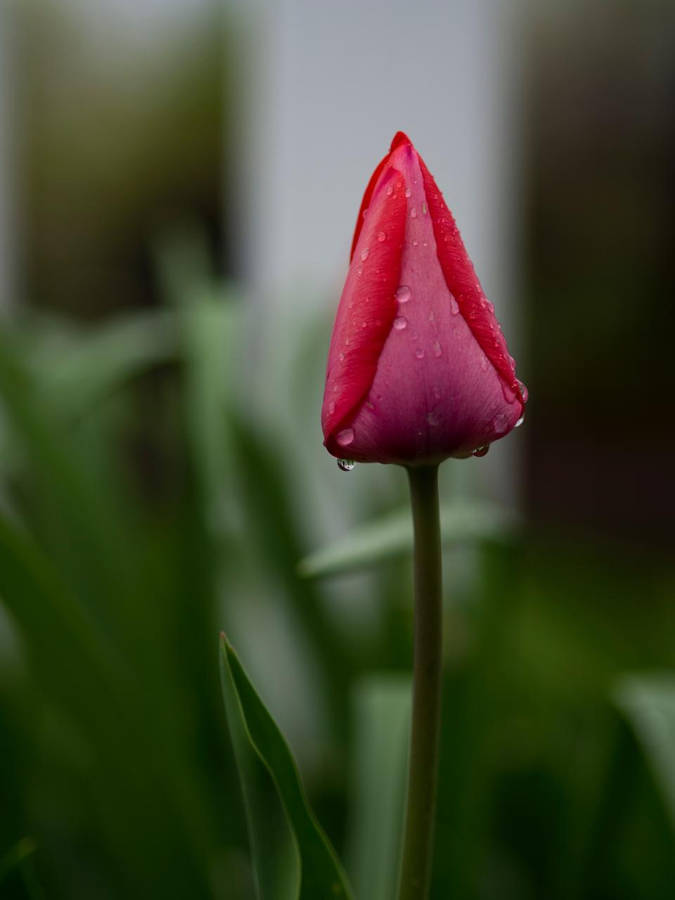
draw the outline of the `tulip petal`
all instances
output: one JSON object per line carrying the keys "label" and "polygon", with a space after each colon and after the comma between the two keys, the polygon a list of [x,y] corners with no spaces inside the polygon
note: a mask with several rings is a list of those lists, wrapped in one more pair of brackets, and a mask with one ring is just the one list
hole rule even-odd
{"label": "tulip petal", "polygon": [[365,399],[375,376],[379,358],[396,314],[395,292],[399,282],[406,213],[405,185],[401,173],[392,166],[386,166],[386,161],[369,195],[369,205],[366,217],[361,216],[362,224],[337,313],[329,353],[325,394],[322,412],[322,423],[326,446],[334,453],[340,453],[340,442],[335,446],[336,437],[348,423]]}
{"label": "tulip petal", "polygon": [[394,137],[391,144],[389,153],[382,159],[374,171],[366,188],[359,211],[355,228],[350,254],[350,261],[352,260],[355,250],[363,225],[366,214],[371,203],[373,193],[379,178],[393,151],[399,146],[404,143],[411,144],[410,140],[403,132],[399,131]]}
{"label": "tulip petal", "polygon": [[418,156],[430,216],[432,221],[438,257],[448,289],[455,299],[463,317],[481,348],[508,390],[524,404],[522,388],[516,378],[515,369],[491,305],[485,296],[454,219],[433,177],[426,166],[422,158]]}

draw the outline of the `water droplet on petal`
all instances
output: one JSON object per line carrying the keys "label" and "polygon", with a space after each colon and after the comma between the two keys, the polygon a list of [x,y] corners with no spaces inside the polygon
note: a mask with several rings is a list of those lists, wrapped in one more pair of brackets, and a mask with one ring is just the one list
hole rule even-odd
{"label": "water droplet on petal", "polygon": [[523,424],[525,417],[524,415],[521,415],[519,419],[516,422],[514,427],[517,428],[521,426]]}
{"label": "water droplet on petal", "polygon": [[377,236],[377,240],[380,242],[384,242],[386,239],[386,234],[384,231],[380,231]]}
{"label": "water droplet on petal", "polygon": [[432,348],[434,356],[437,358],[441,357],[442,353],[442,349],[440,343],[437,341],[435,341]]}
{"label": "water droplet on petal", "polygon": [[497,434],[502,434],[507,431],[508,427],[508,417],[503,413],[499,413],[493,421],[493,428]]}
{"label": "water droplet on petal", "polygon": [[348,428],[339,432],[336,437],[336,441],[339,446],[344,447],[349,446],[354,440],[355,435],[353,428]]}
{"label": "water droplet on petal", "polygon": [[410,188],[406,188],[405,192],[405,196],[408,200],[409,199],[411,195],[411,191]]}
{"label": "water droplet on petal", "polygon": [[349,459],[344,459],[342,458],[337,460],[337,465],[341,471],[348,472],[352,471],[355,465],[354,461]]}
{"label": "water droplet on petal", "polygon": [[412,245],[414,246],[412,247],[417,247],[419,243],[417,240],[413,240]]}
{"label": "water droplet on petal", "polygon": [[486,371],[488,367],[488,360],[486,355],[482,354],[480,358],[480,366],[483,371]]}
{"label": "water droplet on petal", "polygon": [[411,297],[411,290],[409,286],[405,285],[401,285],[395,292],[395,297],[399,303],[405,303],[409,301]]}
{"label": "water droplet on petal", "polygon": [[459,312],[459,306],[455,298],[451,294],[450,299],[450,307],[452,315],[457,315]]}
{"label": "water droplet on petal", "polygon": [[361,251],[360,256],[361,261],[366,261],[369,255],[369,249],[367,248],[363,248],[365,249]]}
{"label": "water droplet on petal", "polygon": [[406,328],[408,323],[407,319],[403,316],[397,316],[393,322],[393,326],[395,330],[400,331]]}
{"label": "water droplet on petal", "polygon": [[527,403],[529,397],[529,393],[527,388],[525,384],[521,381],[517,380],[518,387],[519,387],[522,399],[524,403]]}
{"label": "water droplet on petal", "polygon": [[336,405],[334,401],[330,401],[328,409],[329,410],[329,414],[331,415],[335,412]]}
{"label": "water droplet on petal", "polygon": [[386,195],[390,197],[392,196],[393,192],[393,186],[391,185],[389,185],[386,190]]}
{"label": "water droplet on petal", "polygon": [[422,211],[423,215],[426,215],[428,211],[427,206],[427,205],[424,201],[422,204]]}
{"label": "water droplet on petal", "polygon": [[425,355],[425,351],[421,348],[417,348],[415,351],[415,355],[417,359],[423,359]]}
{"label": "water droplet on petal", "polygon": [[412,219],[417,217],[417,212],[416,208],[412,208],[410,214]]}
{"label": "water droplet on petal", "polygon": [[480,458],[485,456],[488,452],[490,448],[489,444],[477,448],[473,451],[472,456]]}

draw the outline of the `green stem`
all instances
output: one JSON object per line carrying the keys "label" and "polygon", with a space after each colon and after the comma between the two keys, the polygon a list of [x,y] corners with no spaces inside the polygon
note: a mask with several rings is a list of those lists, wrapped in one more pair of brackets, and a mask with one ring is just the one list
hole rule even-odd
{"label": "green stem", "polygon": [[415,623],[413,703],[406,818],[398,899],[403,900],[425,900],[428,896],[431,871],[439,744],[442,653],[442,580],[441,547],[438,493],[438,466],[408,468],[414,528]]}

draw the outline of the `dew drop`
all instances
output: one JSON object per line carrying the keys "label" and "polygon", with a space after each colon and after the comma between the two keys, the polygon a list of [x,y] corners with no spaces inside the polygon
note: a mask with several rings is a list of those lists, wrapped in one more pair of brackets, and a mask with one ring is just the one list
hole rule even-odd
{"label": "dew drop", "polygon": [[400,285],[395,293],[396,300],[400,303],[405,303],[409,301],[411,297],[411,290],[409,286],[405,285]]}
{"label": "dew drop", "polygon": [[417,217],[417,212],[416,208],[412,208],[410,214],[412,219]]}
{"label": "dew drop", "polygon": [[345,354],[342,352],[340,352],[339,356],[339,360],[342,362],[345,358]]}
{"label": "dew drop", "polygon": [[415,355],[417,359],[423,359],[425,355],[425,351],[421,348],[417,348],[415,351]]}
{"label": "dew drop", "polygon": [[488,367],[488,360],[485,354],[482,354],[480,358],[480,366],[483,371],[486,371]]}
{"label": "dew drop", "polygon": [[403,316],[399,316],[394,319],[393,324],[394,329],[398,331],[404,330],[407,327],[408,323],[407,319]]}
{"label": "dew drop", "polygon": [[526,385],[521,381],[517,380],[518,387],[519,387],[523,403],[527,403],[529,397],[529,393]]}
{"label": "dew drop", "polygon": [[473,451],[472,456],[479,458],[485,456],[488,452],[491,445],[487,444],[477,448]]}
{"label": "dew drop", "polygon": [[386,195],[390,197],[392,196],[393,192],[393,186],[391,185],[389,185],[386,190]]}
{"label": "dew drop", "polygon": [[419,244],[420,243],[416,240],[412,240],[414,241],[412,243],[413,247],[417,247]]}
{"label": "dew drop", "polygon": [[405,196],[408,200],[411,196],[411,192],[410,188],[406,188],[405,192]]}
{"label": "dew drop", "polygon": [[526,416],[522,415],[521,416],[516,422],[514,427],[517,428],[521,426],[523,424],[525,417]]}
{"label": "dew drop", "polygon": [[340,458],[337,461],[338,468],[342,471],[349,472],[353,470],[355,465],[354,461],[349,459]]}
{"label": "dew drop", "polygon": [[329,409],[329,414],[332,415],[335,411],[336,405],[334,401],[330,401],[328,409]]}
{"label": "dew drop", "polygon": [[422,205],[422,211],[423,215],[427,215],[428,210],[426,202],[423,202]]}
{"label": "dew drop", "polygon": [[452,316],[459,314],[459,306],[455,298],[451,294],[450,299],[450,306]]}
{"label": "dew drop", "polygon": [[442,349],[440,343],[437,341],[435,341],[432,348],[434,357],[439,358],[441,357],[442,353]]}
{"label": "dew drop", "polygon": [[384,242],[386,239],[386,234],[384,231],[380,231],[377,236],[377,240],[380,242]]}
{"label": "dew drop", "polygon": [[363,248],[365,249],[361,251],[360,256],[361,261],[365,262],[367,259],[369,255],[369,249],[367,248]]}
{"label": "dew drop", "polygon": [[336,441],[339,446],[344,447],[349,446],[354,440],[355,435],[353,428],[348,428],[339,432],[336,437]]}
{"label": "dew drop", "polygon": [[503,434],[508,428],[508,417],[503,413],[499,413],[493,421],[493,428],[497,434]]}

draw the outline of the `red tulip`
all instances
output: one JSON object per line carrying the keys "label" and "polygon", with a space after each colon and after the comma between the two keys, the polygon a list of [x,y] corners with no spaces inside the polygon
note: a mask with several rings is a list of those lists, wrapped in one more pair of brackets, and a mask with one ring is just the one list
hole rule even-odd
{"label": "red tulip", "polygon": [[452,216],[430,172],[408,138],[400,131],[394,138],[388,155],[378,164],[365,191],[354,234],[349,270],[338,308],[330,346],[322,414],[324,444],[332,455],[367,462],[397,463],[407,465],[435,463],[449,456],[483,455],[490,443],[505,436],[522,418],[528,394],[518,378],[491,303],[486,299]]}

